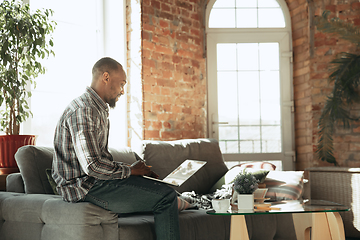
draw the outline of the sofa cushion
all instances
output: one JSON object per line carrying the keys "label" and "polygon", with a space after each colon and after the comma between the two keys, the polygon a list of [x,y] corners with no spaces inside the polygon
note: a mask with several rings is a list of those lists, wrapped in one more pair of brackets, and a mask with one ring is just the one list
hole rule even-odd
{"label": "sofa cushion", "polygon": [[[208,215],[204,209],[197,210],[186,210],[179,213],[179,220],[181,240],[210,240],[208,239],[224,240],[229,239],[230,229],[230,216],[216,216]],[[130,214],[128,215],[120,215],[118,220],[119,228],[119,239],[150,240],[155,240],[154,217],[152,214]]]}
{"label": "sofa cushion", "polygon": [[[54,193],[46,174],[46,169],[51,169],[52,167],[53,154],[54,152],[53,148],[28,145],[29,146],[24,146],[18,149],[17,153],[15,154],[15,158],[21,173],[24,183],[25,189],[25,193],[34,194],[42,194],[40,193],[52,194]],[[110,147],[109,152],[112,154],[114,161],[118,161],[126,163],[132,163],[136,161],[135,153],[127,147],[116,149]]]}
{"label": "sofa cushion", "polygon": [[79,240],[118,239],[117,235],[118,231],[117,227],[118,215],[87,202],[72,203],[68,203],[62,200],[60,196],[45,194],[24,194],[18,193],[0,192],[0,222],[2,221],[3,225],[0,224],[0,239],[4,240],[9,239],[15,239],[38,240],[42,239],[61,240],[66,239]]}
{"label": "sofa cushion", "polygon": [[266,178],[264,183],[265,183],[268,190],[265,197],[270,199],[272,201],[292,200],[296,200],[300,198],[302,194],[303,188],[303,177],[304,171],[270,171]]}
{"label": "sofa cushion", "polygon": [[209,193],[210,188],[226,173],[228,169],[225,164],[217,141],[212,139],[184,139],[186,140],[166,141],[143,141],[143,156],[147,164],[152,166],[155,172],[159,175],[161,180],[165,177],[187,159],[198,160],[202,160],[207,162],[203,167],[179,187],[174,187],[179,193],[193,191],[200,194],[204,194]]}
{"label": "sofa cushion", "polygon": [[15,159],[18,165],[21,174],[23,178],[25,189],[25,193],[32,194],[40,194],[44,193],[49,194],[53,194],[53,191],[48,181],[46,174],[46,169],[52,167],[53,148],[47,147],[41,147],[37,146],[27,145],[19,148],[15,155]]}
{"label": "sofa cushion", "polygon": [[256,161],[258,162],[250,162],[242,163],[232,167],[232,168],[235,167],[251,168],[258,169],[275,170],[276,170],[276,165],[273,164],[269,162]]}
{"label": "sofa cushion", "polygon": [[136,154],[128,147],[125,147],[121,148],[109,148],[109,152],[110,152],[112,156],[114,161],[126,163],[131,164],[137,161],[136,156]]}
{"label": "sofa cushion", "polygon": [[210,191],[210,192],[214,192],[219,189],[221,189],[224,184],[229,184],[234,181],[235,177],[245,169],[255,175],[255,177],[259,180],[259,184],[264,182],[267,175],[271,169],[275,170],[276,166],[271,163],[267,162],[250,162],[248,163],[244,163],[236,165],[230,168],[228,172],[213,185]]}
{"label": "sofa cushion", "polygon": [[232,167],[224,176],[225,180],[225,184],[229,184],[232,183],[239,174],[243,174],[244,173],[244,169],[247,173],[251,173],[259,182],[259,183],[263,183],[264,182],[266,177],[270,171],[265,169],[244,168],[243,167],[234,166],[236,167]]}
{"label": "sofa cushion", "polygon": [[[230,215],[212,215],[206,214],[206,210],[202,209],[198,210],[186,210],[179,213],[179,219],[181,240],[226,240],[230,238]],[[297,240],[292,218],[292,214],[277,214],[265,215],[245,215],[249,237],[250,240]],[[154,218],[152,214],[130,214],[128,215],[120,215],[118,220],[119,230],[119,239],[153,240],[155,240]]]}
{"label": "sofa cushion", "polygon": [[254,240],[296,240],[297,238],[294,226],[292,214],[262,214],[260,215],[246,215],[245,217],[247,225],[249,235],[249,239]]}

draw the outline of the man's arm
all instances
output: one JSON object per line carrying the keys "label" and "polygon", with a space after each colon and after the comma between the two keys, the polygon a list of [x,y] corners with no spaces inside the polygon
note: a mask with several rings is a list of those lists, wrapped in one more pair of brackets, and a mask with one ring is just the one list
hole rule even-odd
{"label": "man's arm", "polygon": [[131,166],[113,161],[110,154],[104,156],[101,150],[101,147],[106,147],[103,141],[107,141],[104,138],[105,136],[103,131],[107,131],[107,128],[101,120],[101,117],[96,110],[89,107],[79,109],[69,118],[67,124],[71,133],[73,145],[74,147],[76,156],[84,172],[88,175],[101,180],[120,179],[126,178],[130,176],[132,171]]}

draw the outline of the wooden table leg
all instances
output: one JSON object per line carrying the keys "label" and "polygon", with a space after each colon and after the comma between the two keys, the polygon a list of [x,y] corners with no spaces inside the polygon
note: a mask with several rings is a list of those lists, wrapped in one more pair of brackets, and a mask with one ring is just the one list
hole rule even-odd
{"label": "wooden table leg", "polygon": [[344,231],[343,222],[339,213],[337,212],[325,212],[323,213],[313,213],[312,222],[313,220],[312,229],[312,239],[321,240],[345,240],[345,235]]}
{"label": "wooden table leg", "polygon": [[292,214],[294,225],[295,231],[297,239],[298,240],[310,240],[310,233],[312,225],[312,213],[294,213]]}
{"label": "wooden table leg", "polygon": [[[305,240],[310,240],[310,225],[311,227],[311,240],[345,240],[345,236],[343,222],[341,217],[338,212],[322,212],[320,213],[309,213],[293,214],[293,218],[294,224],[295,229],[298,240],[302,239]],[[230,240],[249,240],[248,232],[244,215],[231,215]]]}
{"label": "wooden table leg", "polygon": [[231,217],[230,236],[230,240],[249,240],[249,239],[245,217],[244,215],[232,215]]}
{"label": "wooden table leg", "polygon": [[339,212],[328,212],[326,213],[329,225],[330,231],[333,240],[334,239],[345,240],[345,235],[343,222],[341,216]]}

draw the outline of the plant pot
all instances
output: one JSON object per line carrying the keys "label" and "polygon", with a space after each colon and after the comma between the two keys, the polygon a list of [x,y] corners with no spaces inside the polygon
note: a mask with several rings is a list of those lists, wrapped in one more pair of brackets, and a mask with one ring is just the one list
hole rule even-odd
{"label": "plant pot", "polygon": [[238,207],[238,211],[241,212],[253,212],[254,210],[254,194],[238,194],[237,197]]}
{"label": "plant pot", "polygon": [[212,201],[212,205],[213,209],[217,212],[221,212],[225,213],[229,210],[230,204],[230,199],[213,199]]}
{"label": "plant pot", "polygon": [[14,169],[18,169],[17,163],[16,163],[14,155],[18,149],[19,148],[26,145],[35,145],[36,137],[35,135],[3,135],[1,136],[0,137],[0,167],[3,171],[7,171],[3,169],[6,168],[11,168],[10,172],[13,172]]}

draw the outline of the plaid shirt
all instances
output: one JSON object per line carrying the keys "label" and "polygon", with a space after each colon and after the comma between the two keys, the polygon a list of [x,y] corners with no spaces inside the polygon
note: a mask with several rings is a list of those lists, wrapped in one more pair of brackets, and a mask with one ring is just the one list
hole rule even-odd
{"label": "plaid shirt", "polygon": [[54,147],[55,151],[53,159],[53,166],[52,175],[57,185],[57,190],[67,202],[75,202],[83,200],[97,179],[103,180],[122,179],[130,176],[131,172],[130,167],[122,163],[113,161],[112,155],[108,152],[109,119],[108,121],[109,109],[107,105],[92,88],[87,87],[86,92],[79,97],[73,100],[65,110],[58,123],[56,128],[54,140]]}

